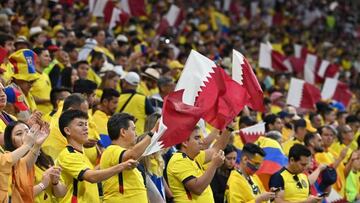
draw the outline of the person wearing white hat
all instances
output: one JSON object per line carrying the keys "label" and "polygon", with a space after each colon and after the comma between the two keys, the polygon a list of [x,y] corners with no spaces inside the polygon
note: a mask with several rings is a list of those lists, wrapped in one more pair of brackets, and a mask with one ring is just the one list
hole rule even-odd
{"label": "person wearing white hat", "polygon": [[46,35],[42,28],[39,26],[35,26],[37,27],[31,27],[29,33],[29,39],[32,44],[34,48],[37,47],[43,47],[44,43],[47,39],[46,40]]}
{"label": "person wearing white hat", "polygon": [[122,91],[119,100],[118,106],[115,112],[123,112],[128,113],[134,115],[137,120],[136,125],[136,129],[137,135],[141,135],[144,131],[145,123],[146,116],[152,114],[154,110],[148,98],[140,93],[136,92],[136,90],[140,82],[140,77],[137,73],[133,72],[128,72],[122,81],[121,85]]}

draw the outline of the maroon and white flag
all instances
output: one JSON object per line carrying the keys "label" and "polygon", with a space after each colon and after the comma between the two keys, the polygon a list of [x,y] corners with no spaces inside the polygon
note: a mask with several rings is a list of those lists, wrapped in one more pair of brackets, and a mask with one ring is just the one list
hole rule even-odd
{"label": "maroon and white flag", "polygon": [[169,94],[164,100],[162,119],[159,126],[159,130],[153,137],[150,145],[145,152],[144,155],[150,154],[164,147],[168,147],[185,141],[190,135],[196,125],[201,118],[211,125],[218,129],[222,130],[238,115],[245,105],[250,105],[254,110],[263,109],[262,102],[262,91],[250,66],[245,58],[239,53],[235,51],[236,66],[238,77],[234,80],[220,67],[219,67],[211,60],[197,52],[192,50],[187,60],[183,71],[174,92]]}
{"label": "maroon and white flag", "polygon": [[266,123],[262,122],[239,130],[239,134],[241,139],[244,144],[249,143],[254,143],[260,136],[265,134],[265,124]]}
{"label": "maroon and white flag", "polygon": [[316,104],[321,98],[321,94],[319,89],[315,86],[309,83],[299,79],[293,78],[291,78],[289,89],[287,97],[286,103],[298,108],[313,109],[314,109]]}
{"label": "maroon and white flag", "polygon": [[273,50],[270,43],[264,44],[266,43],[261,43],[260,45],[259,58],[259,66],[262,68],[268,69],[274,71],[278,71],[285,72],[283,71],[289,72],[287,71],[292,72],[292,69],[289,61],[288,61],[286,56],[275,50]]}
{"label": "maroon and white flag", "polygon": [[326,78],[326,79],[321,92],[321,96],[323,100],[328,100],[330,99],[335,100],[342,103],[346,106],[348,105],[352,97],[352,94],[347,84],[344,83],[332,78]]}

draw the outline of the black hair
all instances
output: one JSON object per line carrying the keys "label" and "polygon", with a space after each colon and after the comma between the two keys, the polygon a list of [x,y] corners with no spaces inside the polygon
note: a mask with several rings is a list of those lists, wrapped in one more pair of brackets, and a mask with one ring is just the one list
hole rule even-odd
{"label": "black hair", "polygon": [[265,151],[259,146],[253,143],[249,143],[245,144],[242,150],[242,154],[245,155],[253,155],[258,154],[262,156],[263,157],[267,156],[266,155]]}
{"label": "black hair", "polygon": [[305,128],[306,128],[306,121],[302,118],[299,119],[295,121],[294,122],[294,131],[297,132],[298,128],[302,127]]}
{"label": "black hair", "polygon": [[350,115],[346,117],[346,124],[357,123],[355,122],[360,122],[357,116],[355,115]]}
{"label": "black hair", "polygon": [[61,87],[59,88],[55,87],[57,88],[53,88],[50,93],[50,101],[53,107],[55,108],[57,106],[57,102],[59,94],[62,92],[66,91],[70,93],[71,93],[71,90],[67,88]]}
{"label": "black hair", "polygon": [[224,152],[225,156],[232,152],[237,152],[237,150],[235,146],[231,144],[227,144],[224,150]]}
{"label": "black hair", "polygon": [[304,138],[304,142],[305,146],[309,146],[310,145],[310,141],[314,139],[315,138],[315,134],[311,133],[307,133]]}
{"label": "black hair", "polygon": [[238,126],[240,127],[241,124],[245,124],[245,126],[249,126],[257,124],[256,123],[256,121],[255,121],[248,116],[241,116],[239,120]]}
{"label": "black hair", "polygon": [[293,157],[294,161],[298,161],[300,160],[302,156],[309,157],[311,156],[311,153],[309,149],[305,146],[301,144],[294,144],[290,149],[288,157],[290,161],[291,157],[292,159]]}
{"label": "black hair", "polygon": [[118,139],[120,135],[120,131],[123,127],[123,129],[128,129],[130,125],[129,122],[131,121],[135,122],[135,117],[129,114],[125,113],[117,113],[110,117],[110,118],[107,124],[108,132],[108,134],[111,140],[116,140]]}
{"label": "black hair", "polygon": [[97,88],[97,84],[94,82],[90,80],[84,79],[78,79],[80,80],[76,80],[74,85],[73,92],[76,93],[86,94],[89,95],[93,93]]}
{"label": "black hair", "polygon": [[265,123],[265,130],[267,131],[271,130],[269,128],[270,123],[271,124],[273,125],[276,121],[276,120],[278,117],[278,116],[274,114],[270,114],[264,117],[266,118],[263,119]]}
{"label": "black hair", "polygon": [[359,151],[360,149],[360,135],[357,140],[358,148]]}
{"label": "black hair", "polygon": [[74,66],[76,70],[77,69],[78,69],[79,66],[83,64],[85,64],[89,65],[89,64],[86,60],[83,60],[76,62]]}
{"label": "black hair", "polygon": [[64,68],[61,73],[61,86],[64,87],[71,89],[73,88],[73,84],[71,83],[71,79],[73,68],[67,67],[68,68]]}
{"label": "black hair", "polygon": [[91,62],[95,60],[93,59],[103,59],[104,58],[104,54],[101,52],[95,51],[93,50],[90,54],[91,58]]}
{"label": "black hair", "polygon": [[76,44],[75,44],[72,42],[68,42],[64,45],[63,49],[64,51],[69,53],[70,52],[76,49]]}
{"label": "black hair", "polygon": [[92,26],[91,28],[90,26],[89,32],[92,38],[96,37],[100,31],[104,31],[97,26]]}
{"label": "black hair", "polygon": [[104,91],[103,92],[101,97],[100,102],[104,102],[102,101],[107,100],[109,101],[112,100],[113,97],[118,97],[116,98],[120,97],[120,93],[116,90],[112,88],[106,88],[102,90]]}
{"label": "black hair", "polygon": [[81,104],[85,102],[86,102],[86,100],[81,94],[77,93],[73,93],[64,100],[63,109],[62,111],[64,112],[68,110],[71,107],[80,107]]}
{"label": "black hair", "polygon": [[4,47],[7,41],[13,41],[16,39],[11,35],[6,33],[0,32],[0,46]]}
{"label": "black hair", "polygon": [[38,56],[42,54],[41,53],[44,51],[47,51],[47,49],[39,47],[35,47],[37,48],[32,49]]}
{"label": "black hair", "polygon": [[8,124],[5,129],[4,132],[4,149],[11,152],[15,150],[16,150],[16,148],[13,143],[12,140],[12,132],[15,126],[19,124],[26,124],[24,125],[28,126],[25,122],[18,120],[20,121],[15,121]]}
{"label": "black hair", "polygon": [[[175,148],[178,150],[180,150],[182,146],[182,143],[179,143],[175,145]],[[193,130],[197,130],[201,128],[199,126],[195,126]],[[190,136],[189,134],[189,137],[186,139],[189,140]]]}
{"label": "black hair", "polygon": [[[12,140],[12,133],[15,127],[16,126],[20,124],[24,124],[29,127],[25,122],[21,121],[16,121],[9,123],[6,127],[4,133],[4,140],[5,150],[9,151],[13,152],[12,151],[16,150],[16,148]],[[45,153],[41,150],[40,149],[40,153],[37,159],[35,164],[40,168],[43,170],[45,170],[54,165],[54,162],[50,156]]]}
{"label": "black hair", "polygon": [[336,118],[340,118],[342,115],[346,115],[348,113],[345,111],[338,111],[336,114]]}
{"label": "black hair", "polygon": [[59,120],[59,127],[60,131],[65,138],[66,136],[66,132],[65,134],[64,128],[69,126],[69,125],[73,120],[77,118],[84,119],[88,119],[88,117],[87,113],[84,112],[79,110],[68,110],[64,112],[63,112],[60,117]]}

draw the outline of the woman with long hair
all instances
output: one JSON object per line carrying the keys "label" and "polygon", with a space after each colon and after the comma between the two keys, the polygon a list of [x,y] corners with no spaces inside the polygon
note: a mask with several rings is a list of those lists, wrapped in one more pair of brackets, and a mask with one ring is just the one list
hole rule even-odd
{"label": "woman with long hair", "polygon": [[53,162],[50,157],[41,151],[41,146],[49,134],[49,125],[45,124],[41,127],[35,123],[29,130],[29,126],[25,123],[21,121],[14,121],[16,122],[9,123],[5,129],[4,135],[5,149],[6,150],[11,152],[22,146],[26,137],[30,136],[34,137],[35,142],[30,151],[13,166],[12,173],[12,181],[11,185],[12,191],[12,202],[52,202],[52,196],[61,197],[65,195],[66,191],[66,187],[62,184],[59,181],[61,170],[60,168],[53,167]]}
{"label": "woman with long hair", "polygon": [[233,145],[229,144],[228,144],[224,150],[225,158],[224,164],[220,167],[217,170],[210,185],[212,189],[214,197],[215,203],[223,203],[224,201],[224,197],[227,181],[230,175],[231,170],[233,170],[235,166],[237,154],[237,150]]}
{"label": "woman with long hair", "polygon": [[61,85],[59,86],[64,87],[70,89],[72,92],[74,85],[75,81],[79,79],[78,73],[76,69],[72,68],[65,68],[61,73]]}

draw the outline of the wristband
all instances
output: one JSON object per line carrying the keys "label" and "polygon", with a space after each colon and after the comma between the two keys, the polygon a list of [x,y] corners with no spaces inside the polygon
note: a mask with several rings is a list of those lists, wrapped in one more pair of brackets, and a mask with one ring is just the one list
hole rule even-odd
{"label": "wristband", "polygon": [[149,132],[146,134],[152,138],[154,134],[154,133],[150,131],[151,132]]}
{"label": "wristband", "polygon": [[229,131],[229,132],[233,132],[235,130],[231,127],[227,126],[226,127],[225,129]]}
{"label": "wristband", "polygon": [[41,188],[41,191],[44,191],[46,189],[44,184],[41,182],[37,185]]}

